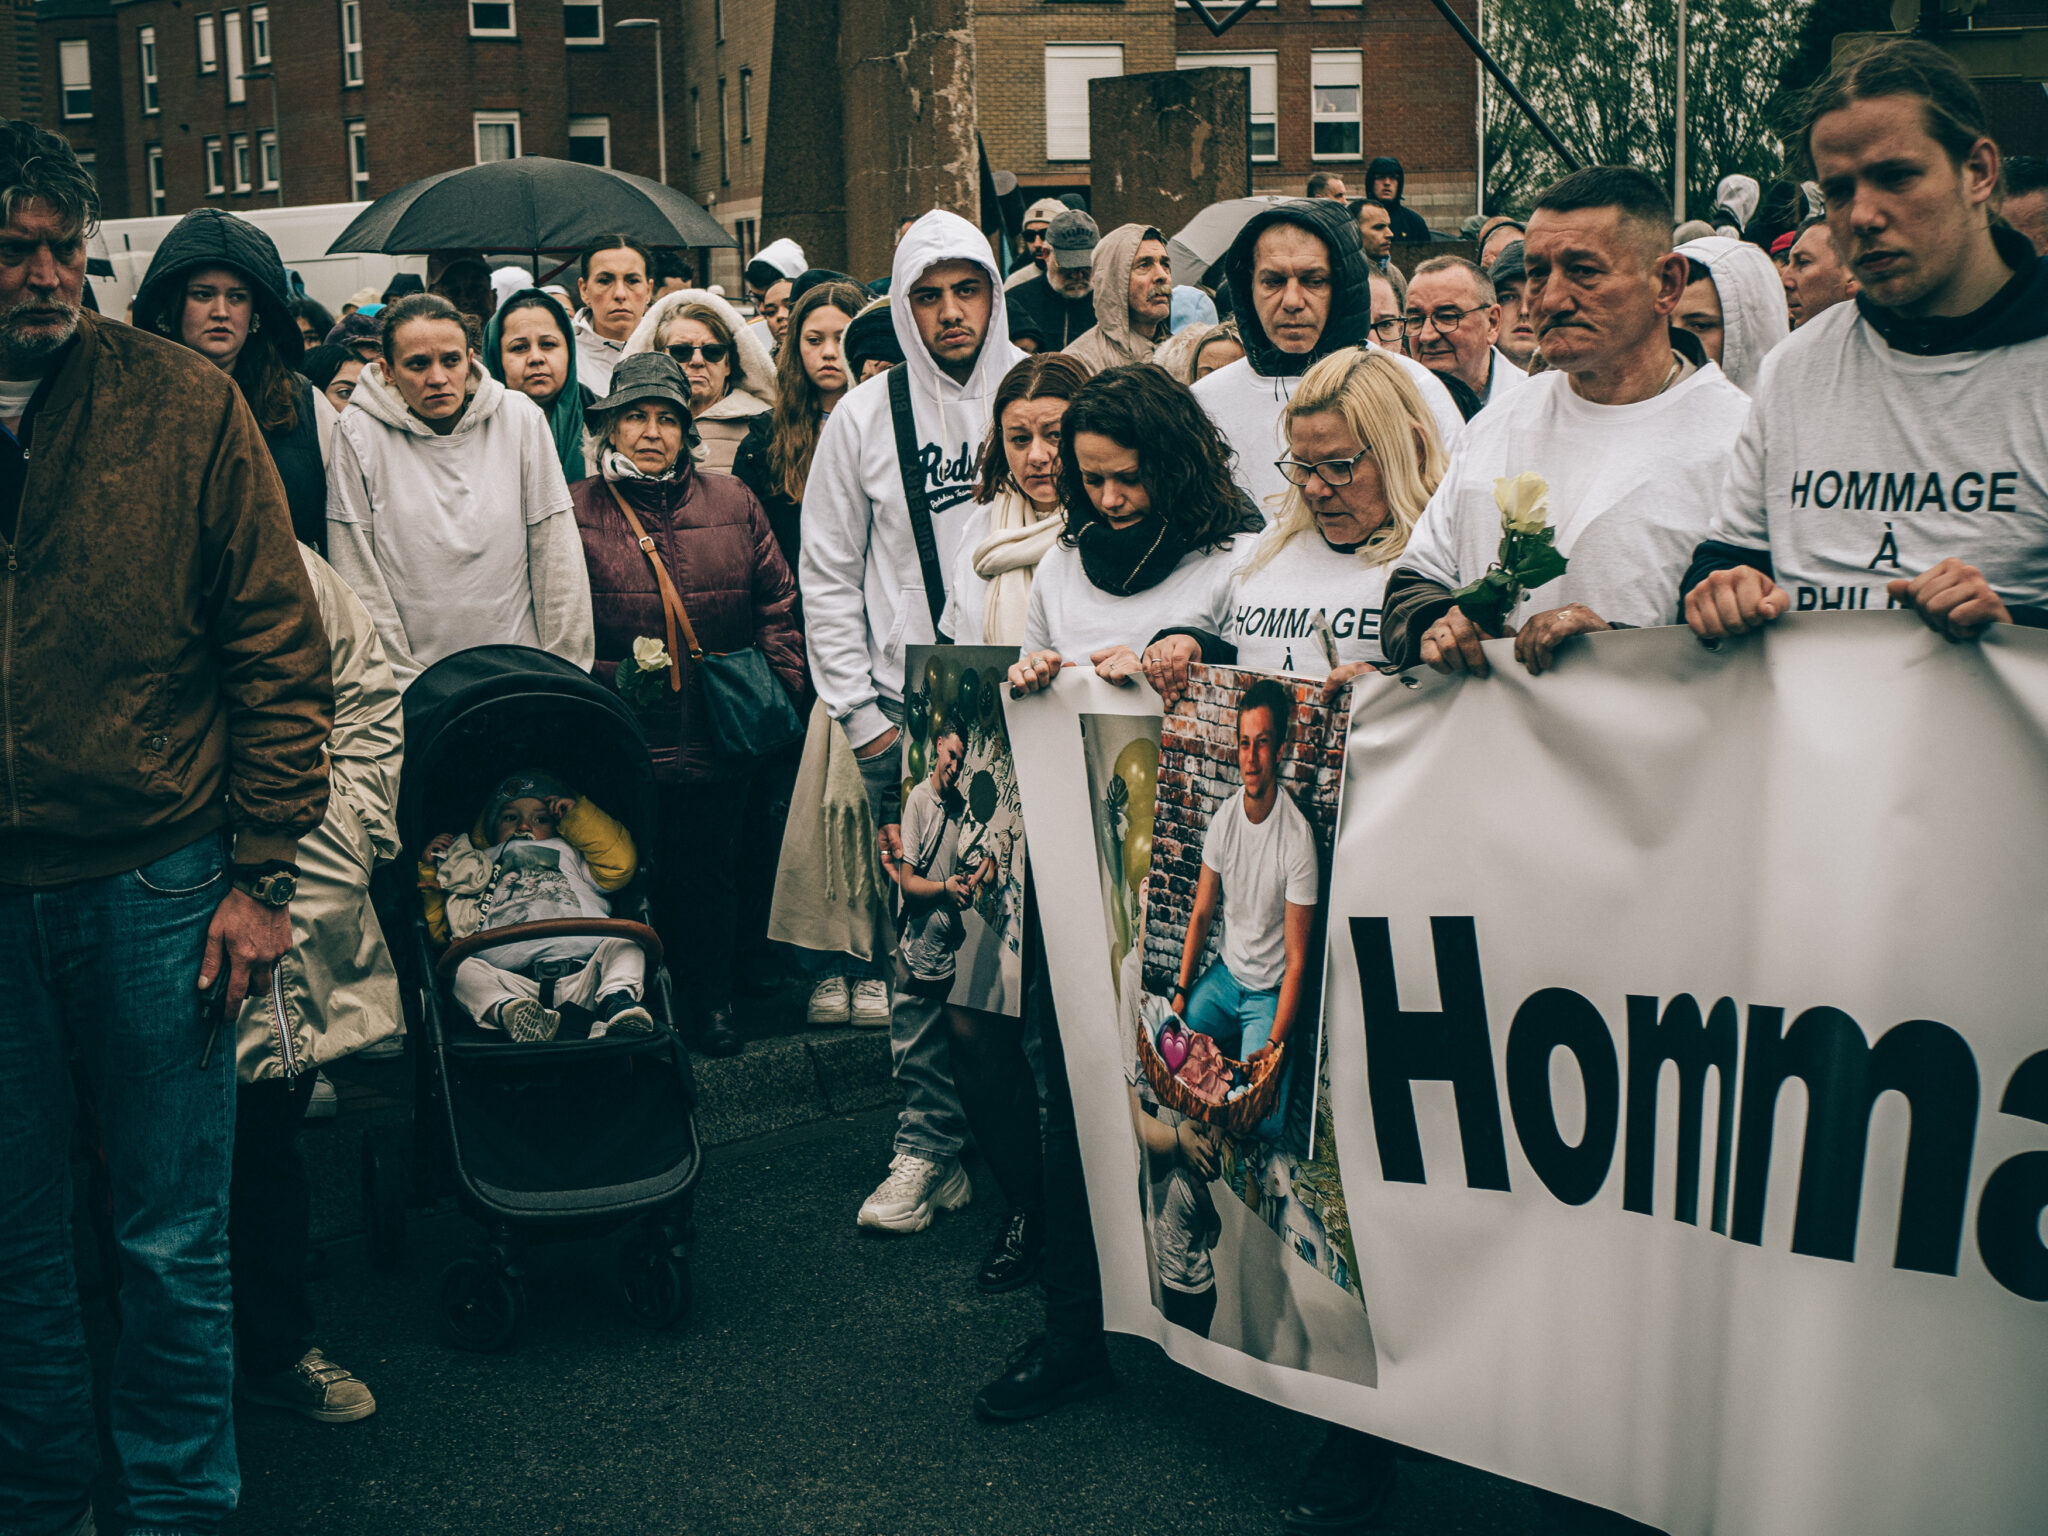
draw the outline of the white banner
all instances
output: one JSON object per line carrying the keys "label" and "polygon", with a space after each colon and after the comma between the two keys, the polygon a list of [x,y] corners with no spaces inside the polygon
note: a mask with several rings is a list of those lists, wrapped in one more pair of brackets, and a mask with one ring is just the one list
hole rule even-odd
{"label": "white banner", "polygon": [[1489,679],[1366,680],[1353,717],[1330,900],[1326,1018],[1330,1110],[1362,1300],[1276,1245],[1226,1234],[1215,1252],[1220,1326],[1200,1338],[1159,1311],[1104,915],[1083,898],[1098,858],[1079,716],[1159,715],[1156,699],[1068,672],[1049,695],[1008,704],[1112,1327],[1156,1339],[1184,1363],[1278,1402],[1625,1513],[1679,1536],[2037,1536],[2048,1527],[2048,1046],[2040,978],[2048,943],[2048,635],[1998,626],[1982,644],[1950,645],[1904,614],[1794,617],[1711,653],[1678,628],[1593,635],[1533,679],[1496,643]]}

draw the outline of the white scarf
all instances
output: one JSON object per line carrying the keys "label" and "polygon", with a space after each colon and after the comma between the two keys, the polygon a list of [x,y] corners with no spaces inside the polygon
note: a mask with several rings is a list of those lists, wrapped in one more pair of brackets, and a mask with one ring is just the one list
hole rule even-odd
{"label": "white scarf", "polygon": [[604,478],[613,481],[630,481],[667,482],[676,479],[684,462],[681,455],[668,469],[658,476],[651,476],[642,471],[627,456],[615,449],[608,449],[604,452],[601,466]]}
{"label": "white scarf", "polygon": [[988,645],[1021,646],[1034,568],[1053,547],[1064,523],[1059,513],[1040,514],[1013,484],[1006,486],[990,509],[990,533],[975,547],[972,557],[973,571],[988,583],[984,599],[983,640]]}

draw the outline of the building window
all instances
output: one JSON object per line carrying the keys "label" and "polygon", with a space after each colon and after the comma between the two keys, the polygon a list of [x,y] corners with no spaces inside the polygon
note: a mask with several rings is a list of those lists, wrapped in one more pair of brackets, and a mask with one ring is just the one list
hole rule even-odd
{"label": "building window", "polygon": [[246,100],[246,82],[243,78],[244,62],[241,16],[239,11],[222,12],[222,22],[225,39],[226,85],[228,102],[235,105]]}
{"label": "building window", "polygon": [[268,6],[257,6],[250,11],[251,51],[253,64],[268,65],[272,62],[270,40],[270,22]]}
{"label": "building window", "polygon": [[569,159],[574,162],[604,167],[610,166],[610,121],[608,116],[583,116],[568,118]]}
{"label": "building window", "polygon": [[144,27],[138,31],[138,43],[142,104],[144,114],[154,114],[160,111],[157,59],[156,33],[154,27]]}
{"label": "building window", "polygon": [[520,113],[516,111],[477,112],[473,116],[476,160],[478,164],[514,159],[520,156]]}
{"label": "building window", "polygon": [[1317,50],[1312,55],[1311,82],[1312,127],[1312,156],[1316,159],[1359,159],[1362,151],[1362,53],[1357,50]]}
{"label": "building window", "polygon": [[369,185],[370,179],[367,150],[367,134],[364,119],[354,119],[346,124],[347,154],[351,200],[360,201],[368,200],[370,196]]}
{"label": "building window", "polygon": [[217,136],[204,139],[204,155],[208,195],[219,195],[225,192],[224,160],[222,142]]}
{"label": "building window", "polygon": [[247,134],[235,134],[230,138],[231,159],[234,179],[233,190],[238,193],[245,193],[252,190],[252,169],[250,141]]}
{"label": "building window", "polygon": [[1277,161],[1277,54],[1272,52],[1213,51],[1181,53],[1176,56],[1176,69],[1243,68],[1250,73],[1250,156],[1255,161]]}
{"label": "building window", "polygon": [[469,0],[470,32],[472,36],[499,36],[508,37],[516,35],[515,8],[511,0]]}
{"label": "building window", "polygon": [[1053,161],[1089,159],[1088,86],[1093,78],[1120,76],[1124,73],[1122,44],[1046,44],[1045,51],[1046,109],[1046,158]]}
{"label": "building window", "polygon": [[361,86],[364,82],[363,49],[361,30],[361,0],[341,0],[341,28],[345,87]]}
{"label": "building window", "polygon": [[89,50],[88,41],[81,39],[60,41],[60,69],[63,117],[67,119],[91,118],[92,113]]}
{"label": "building window", "polygon": [[721,76],[716,83],[716,101],[718,124],[718,152],[720,181],[722,185],[730,182],[730,165],[727,111],[727,80]]}
{"label": "building window", "polygon": [[740,74],[739,101],[739,115],[740,139],[742,143],[752,142],[751,126],[752,69],[742,69]]}
{"label": "building window", "polygon": [[691,120],[690,137],[690,151],[693,157],[700,157],[702,152],[701,101],[699,88],[692,86],[689,92]]}
{"label": "building window", "polygon": [[564,17],[564,34],[566,43],[573,46],[596,46],[604,43],[603,0],[565,0]]}
{"label": "building window", "polygon": [[203,75],[215,73],[217,69],[215,18],[208,14],[196,17],[196,28],[198,73]]}
{"label": "building window", "polygon": [[277,189],[281,181],[281,162],[279,141],[276,131],[264,131],[260,134],[258,146],[262,190],[273,191]]}
{"label": "building window", "polygon": [[167,207],[163,153],[161,145],[148,145],[145,152],[146,160],[147,191],[150,216],[160,216],[166,213]]}

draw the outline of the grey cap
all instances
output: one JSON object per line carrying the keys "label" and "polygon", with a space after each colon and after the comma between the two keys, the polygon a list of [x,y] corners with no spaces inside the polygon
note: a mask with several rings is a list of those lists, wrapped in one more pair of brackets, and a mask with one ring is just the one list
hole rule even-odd
{"label": "grey cap", "polygon": [[1060,267],[1070,269],[1084,269],[1092,266],[1093,253],[1099,240],[1098,226],[1089,214],[1076,210],[1069,210],[1053,218],[1048,227],[1047,238],[1052,250],[1052,259]]}
{"label": "grey cap", "polygon": [[590,412],[605,413],[642,400],[659,399],[676,405],[688,420],[691,414],[689,381],[678,363],[664,351],[629,354],[622,358],[612,374],[609,393],[588,408]]}
{"label": "grey cap", "polygon": [[1505,247],[1496,258],[1489,272],[1490,281],[1497,287],[1505,282],[1524,280],[1526,275],[1524,243],[1518,240]]}

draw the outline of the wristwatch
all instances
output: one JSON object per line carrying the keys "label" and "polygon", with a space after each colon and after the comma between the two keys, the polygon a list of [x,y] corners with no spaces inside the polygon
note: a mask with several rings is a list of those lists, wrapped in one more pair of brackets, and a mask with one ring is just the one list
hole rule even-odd
{"label": "wristwatch", "polygon": [[235,864],[230,867],[233,886],[261,904],[274,909],[285,909],[295,896],[300,871],[296,865],[282,860],[270,860],[254,864]]}

